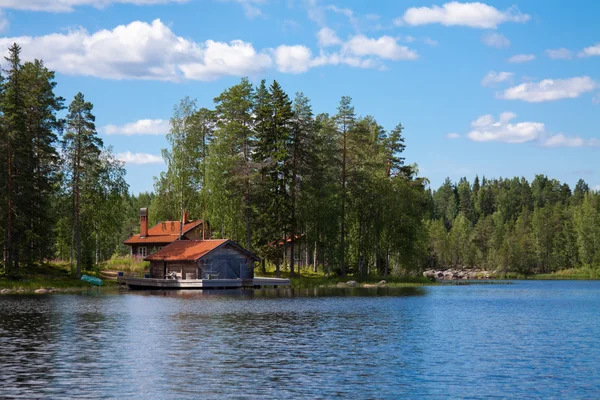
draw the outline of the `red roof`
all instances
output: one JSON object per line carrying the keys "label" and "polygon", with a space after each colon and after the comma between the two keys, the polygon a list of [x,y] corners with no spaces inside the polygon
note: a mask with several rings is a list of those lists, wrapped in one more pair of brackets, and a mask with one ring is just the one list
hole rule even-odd
{"label": "red roof", "polygon": [[147,257],[145,260],[150,261],[195,261],[216,248],[229,241],[228,239],[217,239],[213,240],[188,240],[176,241]]}
{"label": "red roof", "polygon": [[168,245],[156,252],[145,258],[146,261],[196,261],[214,250],[224,245],[235,247],[241,252],[246,254],[250,258],[256,261],[261,261],[256,255],[240,246],[236,243],[228,239],[214,239],[210,240],[188,240],[176,241]]}
{"label": "red roof", "polygon": [[[150,228],[147,236],[142,238],[138,233],[132,236],[123,243],[127,244],[135,244],[142,243],[149,244],[153,243],[162,244],[170,243],[178,240],[180,231],[180,221],[164,221],[166,222],[161,222]],[[184,224],[182,232],[184,234],[202,224],[202,219]]]}

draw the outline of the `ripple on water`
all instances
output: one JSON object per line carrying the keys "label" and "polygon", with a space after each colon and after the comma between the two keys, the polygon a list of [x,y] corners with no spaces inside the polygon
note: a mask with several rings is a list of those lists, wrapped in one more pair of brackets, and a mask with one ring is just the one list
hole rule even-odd
{"label": "ripple on water", "polygon": [[600,282],[517,282],[513,285],[445,286],[415,289],[304,291],[276,290],[216,292],[148,292],[96,296],[74,295],[0,296],[0,397],[95,398],[113,397],[194,398],[202,397],[299,398],[424,398],[538,397],[549,398],[597,398],[600,394]]}

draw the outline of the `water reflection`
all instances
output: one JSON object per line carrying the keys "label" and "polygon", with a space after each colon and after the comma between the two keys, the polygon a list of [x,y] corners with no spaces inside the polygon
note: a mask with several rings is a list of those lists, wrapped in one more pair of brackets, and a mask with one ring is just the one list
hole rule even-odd
{"label": "water reflection", "polygon": [[356,289],[337,288],[159,292],[155,291],[108,295],[0,296],[0,398],[85,398],[124,397],[173,398],[298,398],[499,397],[553,397],[594,398],[600,388],[600,373],[596,365],[600,355],[600,282],[592,283],[491,285],[452,287]]}

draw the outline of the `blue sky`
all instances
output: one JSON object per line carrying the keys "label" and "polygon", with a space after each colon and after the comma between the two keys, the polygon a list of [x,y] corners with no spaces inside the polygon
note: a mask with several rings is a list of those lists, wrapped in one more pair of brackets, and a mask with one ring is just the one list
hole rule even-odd
{"label": "blue sky", "polygon": [[389,130],[400,121],[405,127],[407,161],[416,163],[435,189],[447,176],[456,181],[462,176],[510,177],[519,175],[531,179],[539,172],[573,185],[580,177],[600,190],[600,143],[600,2],[586,0],[560,1],[487,1],[483,3],[428,1],[220,0],[0,0],[0,47],[4,50],[13,42],[21,43],[24,59],[42,58],[57,74],[57,92],[70,101],[79,90],[94,104],[100,136],[126,163],[132,193],[152,189],[153,179],[165,167],[160,158],[160,149],[166,147],[165,135],[173,106],[186,95],[196,99],[199,107],[212,107],[212,98],[247,75],[253,82],[277,79],[290,95],[301,90],[311,99],[314,111],[334,113],[341,95],[351,96],[358,115],[372,115]]}

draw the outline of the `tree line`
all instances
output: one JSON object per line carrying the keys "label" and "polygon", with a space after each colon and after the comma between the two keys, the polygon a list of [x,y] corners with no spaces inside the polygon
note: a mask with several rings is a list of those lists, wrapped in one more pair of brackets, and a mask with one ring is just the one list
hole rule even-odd
{"label": "tree line", "polygon": [[[334,115],[314,112],[308,98],[300,92],[291,99],[276,80],[269,84],[264,80],[254,87],[246,78],[214,98],[214,108],[198,108],[194,100],[185,97],[174,109],[168,140],[170,147],[161,151],[168,169],[155,179],[155,194],[150,207],[153,221],[178,219],[183,208],[191,215],[209,221],[214,236],[232,238],[279,267],[285,259],[281,247],[276,244],[285,238],[302,238],[316,265],[325,265],[328,271],[339,273],[386,273],[393,269],[413,269],[425,260],[427,243],[425,221],[428,210],[426,179],[418,177],[416,166],[406,164],[402,154],[405,148],[402,124],[387,132],[372,116],[356,116],[350,97],[342,97]],[[293,257],[286,262],[291,274],[296,270]],[[293,253],[296,240],[289,242]]]}
{"label": "tree line", "polygon": [[568,185],[538,174],[530,184],[525,178],[499,179],[476,179],[471,183],[465,177],[455,184],[448,179],[431,196],[431,219],[428,223],[430,246],[430,266],[436,267],[461,266],[477,266],[507,272],[516,272],[524,274],[556,272],[560,269],[598,266],[600,262],[600,195],[590,189],[581,178],[572,191]]}
{"label": "tree line", "polygon": [[[97,134],[94,123],[93,105],[79,92],[66,108],[64,99],[55,93],[55,74],[46,68],[42,60],[23,63],[20,58],[21,48],[15,43],[10,49],[0,80],[0,177],[0,246],[3,250],[2,265],[5,275],[18,276],[32,266],[57,258],[70,260],[75,274],[80,276],[82,264],[89,265],[113,254],[121,224],[121,205],[126,196],[128,188],[124,178],[125,173],[122,163],[115,159],[110,148],[106,148]],[[62,118],[57,115],[66,111],[66,115]]]}
{"label": "tree line", "polygon": [[298,271],[293,258],[286,260],[280,242],[288,238],[298,238],[323,272],[365,274],[409,273],[430,267],[473,266],[527,274],[600,264],[600,196],[581,179],[574,188],[539,174],[530,184],[525,178],[446,181],[433,192],[426,178],[420,177],[416,165],[405,162],[404,128],[400,123],[388,131],[372,116],[357,115],[349,97],[341,97],[334,114],[313,111],[310,101],[302,92],[290,97],[276,81],[254,85],[244,78],[215,97],[212,108],[199,108],[194,100],[186,96],[174,107],[167,138],[169,146],[161,152],[168,168],[154,179],[154,192],[130,195],[123,165],[96,133],[93,105],[79,92],[68,105],[56,92],[55,75],[40,60],[21,62],[19,45],[12,45],[0,78],[0,245],[4,253],[0,261],[4,274],[17,276],[49,260],[69,260],[74,274],[127,251],[122,242],[139,228],[138,209],[150,206],[150,222],[180,219],[184,209],[193,217],[209,221],[213,236],[233,239],[280,269],[285,264],[292,274]]}

